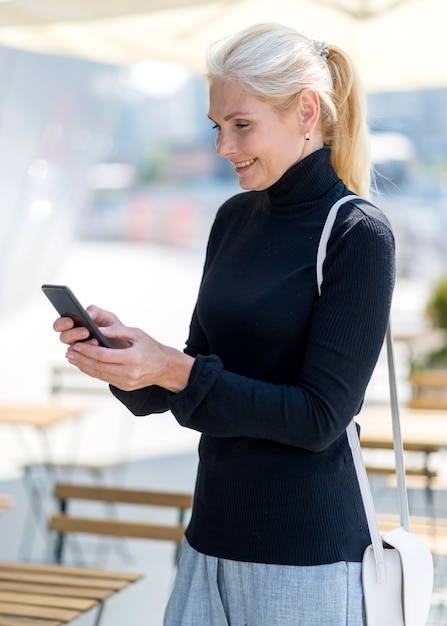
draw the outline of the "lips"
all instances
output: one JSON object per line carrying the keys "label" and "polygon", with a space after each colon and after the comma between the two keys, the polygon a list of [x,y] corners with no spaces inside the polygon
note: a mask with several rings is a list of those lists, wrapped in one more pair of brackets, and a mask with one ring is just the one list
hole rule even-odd
{"label": "lips", "polygon": [[237,163],[233,163],[233,165],[236,171],[239,170],[243,169],[253,164],[257,159],[255,158],[248,160]]}

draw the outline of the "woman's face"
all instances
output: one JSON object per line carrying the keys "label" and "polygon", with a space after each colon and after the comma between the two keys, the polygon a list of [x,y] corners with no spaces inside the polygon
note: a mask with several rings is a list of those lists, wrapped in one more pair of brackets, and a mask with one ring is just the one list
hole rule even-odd
{"label": "woman's face", "polygon": [[273,184],[294,164],[312,152],[311,143],[304,136],[306,129],[303,123],[303,108],[300,103],[285,112],[279,112],[269,104],[236,88],[231,81],[216,78],[210,86],[210,97],[209,118],[214,122],[217,133],[216,140],[216,149],[219,156],[229,159],[238,175],[241,188],[249,190],[264,190]]}

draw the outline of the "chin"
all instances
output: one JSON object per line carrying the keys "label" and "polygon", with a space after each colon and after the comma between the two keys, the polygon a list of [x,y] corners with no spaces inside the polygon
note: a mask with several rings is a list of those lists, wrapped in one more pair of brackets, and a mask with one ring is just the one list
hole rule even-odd
{"label": "chin", "polygon": [[253,183],[246,182],[239,180],[239,186],[244,190],[257,191],[261,191],[265,190],[268,186],[259,184],[257,185]]}
{"label": "chin", "polygon": [[253,190],[252,186],[249,185],[249,184],[239,181],[239,185],[241,189],[246,190]]}

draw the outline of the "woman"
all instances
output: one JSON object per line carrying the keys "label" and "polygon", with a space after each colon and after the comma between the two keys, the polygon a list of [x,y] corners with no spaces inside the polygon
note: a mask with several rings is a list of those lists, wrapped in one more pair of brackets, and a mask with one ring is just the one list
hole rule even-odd
{"label": "woman", "polygon": [[209,116],[216,129],[217,153],[232,162],[242,188],[251,191],[231,198],[219,209],[209,239],[203,277],[184,352],[161,344],[140,330],[125,327],[114,315],[93,306],[88,310],[108,338],[119,340],[124,349],[112,351],[81,341],[88,333],[62,317],[54,325],[68,347],[67,360],[84,372],[109,382],[113,393],[137,416],[170,410],[181,425],[201,432],[200,458],[192,516],[183,545],[176,583],[165,616],[165,626],[311,626],[364,625],[361,573],[362,553],[370,541],[345,429],[360,407],[384,339],[394,285],[394,243],[389,224],[380,211],[364,200],[346,203],[340,210],[329,241],[321,296],[317,292],[315,263],[319,238],[330,207],[349,192],[368,197],[370,177],[363,94],[349,59],[339,48],[316,43],[283,26],[261,23],[211,48],[208,61],[210,96]]}

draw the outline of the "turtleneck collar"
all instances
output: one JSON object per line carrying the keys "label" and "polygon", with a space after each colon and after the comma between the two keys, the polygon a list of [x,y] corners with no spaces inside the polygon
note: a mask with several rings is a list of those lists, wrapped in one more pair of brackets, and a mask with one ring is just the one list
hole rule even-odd
{"label": "turtleneck collar", "polygon": [[285,216],[296,212],[298,204],[304,210],[303,204],[312,203],[318,200],[327,192],[335,187],[338,183],[343,184],[333,169],[330,163],[330,149],[325,147],[314,152],[288,169],[280,179],[265,191],[269,211]]}

